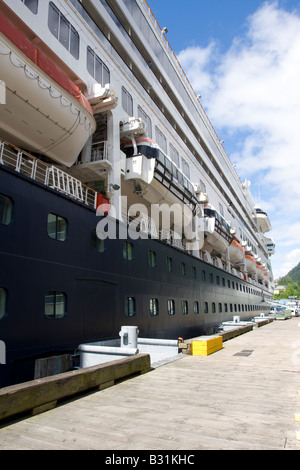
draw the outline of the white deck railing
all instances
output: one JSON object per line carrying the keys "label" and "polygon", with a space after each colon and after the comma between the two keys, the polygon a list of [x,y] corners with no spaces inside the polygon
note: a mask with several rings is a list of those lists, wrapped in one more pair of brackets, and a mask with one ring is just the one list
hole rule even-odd
{"label": "white deck railing", "polygon": [[0,141],[0,164],[12,169],[23,175],[58,191],[93,208],[97,209],[97,199],[98,193],[92,189],[86,186],[79,180],[71,176],[62,170],[52,165],[46,163],[38,159],[32,155],[5,141]]}

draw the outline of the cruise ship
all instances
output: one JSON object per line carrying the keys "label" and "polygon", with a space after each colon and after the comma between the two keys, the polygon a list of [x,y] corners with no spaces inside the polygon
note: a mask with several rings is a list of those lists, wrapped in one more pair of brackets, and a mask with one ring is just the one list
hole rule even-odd
{"label": "cruise ship", "polygon": [[270,258],[276,246],[268,236],[271,226],[267,213],[255,204],[250,192],[250,181],[242,182],[167,39],[165,28],[161,28],[147,0],[0,0],[0,238],[1,242],[0,299],[0,340],[5,349],[0,366],[0,387],[35,379],[37,361],[56,358],[62,371],[65,358],[72,358],[79,344],[117,338],[122,325],[137,326],[142,337],[168,339],[187,338],[217,333],[220,324],[238,315],[243,322],[260,313],[268,314],[273,296],[273,278]]}

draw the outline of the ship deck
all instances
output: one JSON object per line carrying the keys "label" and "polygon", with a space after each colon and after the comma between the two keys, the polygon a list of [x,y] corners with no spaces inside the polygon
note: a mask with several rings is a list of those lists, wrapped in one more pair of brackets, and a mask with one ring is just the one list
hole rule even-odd
{"label": "ship deck", "polygon": [[275,321],[224,343],[223,349],[209,356],[194,356],[182,355],[179,359],[101,391],[86,394],[39,415],[3,423],[0,428],[0,450],[17,449],[52,450],[56,449],[83,450],[133,450],[172,451],[195,450],[300,450],[300,424],[299,420],[300,406],[300,318],[292,318],[285,321]]}

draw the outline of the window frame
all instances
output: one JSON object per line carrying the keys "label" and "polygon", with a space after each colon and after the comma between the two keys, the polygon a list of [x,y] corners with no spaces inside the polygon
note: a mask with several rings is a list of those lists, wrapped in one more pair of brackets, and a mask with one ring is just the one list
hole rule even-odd
{"label": "window frame", "polygon": [[157,259],[156,252],[153,250],[148,250],[147,254],[148,264],[149,267],[153,268],[157,266]]}
{"label": "window frame", "polygon": [[188,315],[189,311],[189,307],[188,302],[187,300],[182,300],[181,303],[181,307],[182,315]]}
{"label": "window frame", "polygon": [[133,261],[134,257],[134,246],[131,242],[127,241],[124,241],[123,244],[123,259],[127,260],[128,261]]}
{"label": "window frame", "polygon": [[2,286],[0,286],[0,321],[6,318],[8,313],[7,311],[8,297],[8,292],[6,288]]}
{"label": "window frame", "polygon": [[98,253],[103,254],[106,250],[105,241],[104,239],[100,239],[97,235],[97,233],[96,229],[93,229],[91,233],[91,242],[93,250]]}
{"label": "window frame", "polygon": [[124,86],[122,86],[122,107],[125,112],[131,117],[133,116],[133,98],[132,96]]}
{"label": "window frame", "polygon": [[38,12],[38,8],[39,4],[38,0],[21,0],[21,1],[32,13],[36,15]]}
{"label": "window frame", "polygon": [[[109,69],[103,61],[95,52],[90,46],[87,46],[87,53],[86,64],[88,73],[103,87],[108,84],[110,84],[110,71]],[[97,63],[98,63],[101,69],[101,80],[99,80],[98,71],[97,66],[96,68]],[[108,83],[105,79],[106,75],[108,79]],[[91,66],[89,65],[92,65],[93,70],[91,70]]]}
{"label": "window frame", "polygon": [[[77,60],[79,59],[80,42],[80,38],[79,34],[75,28],[62,12],[58,8],[52,1],[49,2],[48,19],[48,26],[49,30],[52,34],[73,57]],[[73,38],[76,38],[76,42],[72,41]],[[56,15],[56,17],[53,16]]]}
{"label": "window frame", "polygon": [[194,314],[198,314],[196,315],[200,314],[200,308],[199,301],[194,301],[193,304],[193,310]]}
{"label": "window frame", "polygon": [[173,299],[168,299],[167,304],[168,311],[168,315],[173,316],[176,314],[176,309],[175,300]]}
{"label": "window frame", "polygon": [[124,313],[126,317],[131,318],[136,316],[136,301],[135,297],[134,297],[128,296],[130,297],[125,297],[124,302]]}
{"label": "window frame", "polygon": [[[60,215],[50,212],[49,214],[48,212],[47,223],[47,233],[49,237],[50,238],[57,241],[62,242],[62,243],[67,241],[68,239],[68,220],[64,217]],[[49,221],[49,216],[54,216],[55,218],[55,232],[50,232],[50,227],[51,221]],[[59,231],[59,224],[61,221],[65,222],[65,228],[63,231]],[[64,234],[64,238],[60,238],[59,233]],[[52,235],[55,234],[55,236]]]}
{"label": "window frame", "polygon": [[13,199],[9,196],[5,195],[7,194],[0,193],[0,202],[2,198],[3,200],[3,206],[2,215],[0,221],[0,225],[8,226],[12,224],[13,220],[14,212],[14,203]]}
{"label": "window frame", "polygon": [[154,317],[159,315],[159,303],[158,299],[154,298],[150,298],[149,301],[149,306],[150,316]]}
{"label": "window frame", "polygon": [[[49,291],[45,294],[44,305],[44,316],[46,319],[53,320],[61,320],[66,317],[67,313],[67,296],[65,292],[61,291]],[[64,301],[63,304],[63,308],[64,310],[63,315],[59,314],[57,314],[57,305],[59,304],[58,300],[59,296],[63,296]],[[47,306],[51,306],[49,305],[53,305],[53,314],[50,314],[46,312],[47,308]],[[48,297],[52,296],[54,301],[55,302],[51,302],[47,303],[46,301]]]}

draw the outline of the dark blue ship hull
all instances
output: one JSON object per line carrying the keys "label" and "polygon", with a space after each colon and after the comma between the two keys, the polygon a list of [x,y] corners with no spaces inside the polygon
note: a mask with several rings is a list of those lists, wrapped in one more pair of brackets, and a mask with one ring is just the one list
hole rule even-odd
{"label": "dark blue ship hull", "polygon": [[[202,261],[161,241],[151,239],[130,241],[133,246],[133,260],[124,259],[124,240],[106,240],[100,253],[96,251],[93,237],[99,218],[94,210],[7,168],[0,167],[0,193],[13,201],[12,221],[7,225],[0,224],[0,287],[6,291],[6,313],[0,321],[0,339],[6,344],[6,365],[0,365],[0,387],[33,379],[36,358],[72,353],[80,343],[118,337],[122,325],[138,325],[140,337],[159,338],[189,338],[201,334],[212,334],[220,323],[238,315],[244,320],[252,318],[258,312],[265,312],[270,309],[265,301],[271,295],[258,287]],[[49,213],[63,217],[67,222],[67,240],[61,241],[51,238],[47,231],[47,222]],[[49,293],[63,293],[65,299],[64,314],[62,318],[52,318],[45,314],[45,299]],[[126,316],[125,302],[129,299],[134,299],[134,316]],[[150,315],[150,299],[157,299],[157,315]],[[149,250],[155,253],[155,266],[150,266],[148,260]],[[172,258],[172,270],[168,272],[166,258]],[[174,311],[168,311],[168,300],[173,300]]]}

